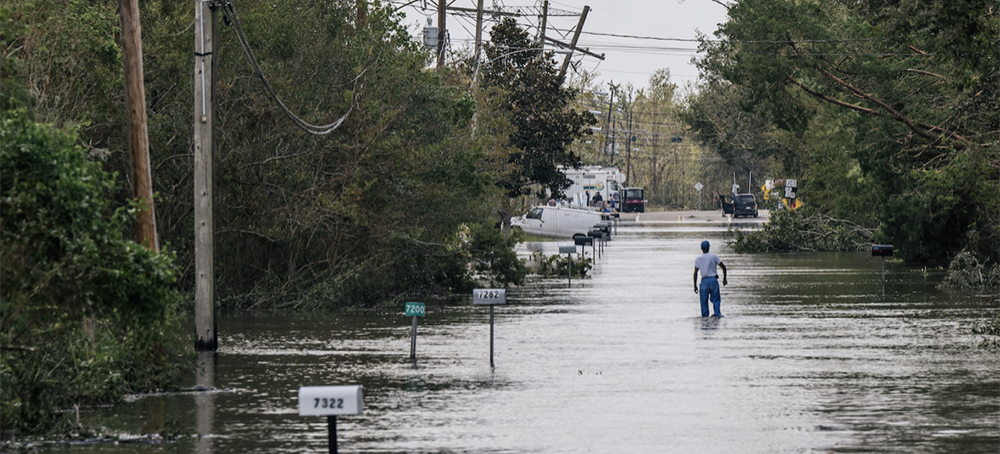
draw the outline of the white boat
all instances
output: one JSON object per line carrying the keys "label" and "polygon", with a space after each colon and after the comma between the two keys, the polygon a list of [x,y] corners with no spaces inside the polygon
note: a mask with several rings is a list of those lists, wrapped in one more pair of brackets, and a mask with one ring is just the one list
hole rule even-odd
{"label": "white boat", "polygon": [[511,225],[520,227],[527,233],[536,235],[563,238],[571,238],[577,234],[586,236],[589,231],[597,224],[603,220],[607,220],[609,216],[596,211],[559,205],[560,206],[536,206],[523,216],[512,218]]}

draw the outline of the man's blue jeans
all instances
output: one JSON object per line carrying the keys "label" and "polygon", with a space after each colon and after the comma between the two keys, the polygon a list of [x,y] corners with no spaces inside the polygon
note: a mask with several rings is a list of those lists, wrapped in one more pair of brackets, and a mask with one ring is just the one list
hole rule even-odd
{"label": "man's blue jeans", "polygon": [[703,278],[700,285],[699,292],[702,316],[707,318],[709,315],[709,309],[708,302],[710,298],[714,308],[714,316],[721,316],[720,306],[721,304],[721,296],[719,284],[717,277],[710,277],[708,278]]}

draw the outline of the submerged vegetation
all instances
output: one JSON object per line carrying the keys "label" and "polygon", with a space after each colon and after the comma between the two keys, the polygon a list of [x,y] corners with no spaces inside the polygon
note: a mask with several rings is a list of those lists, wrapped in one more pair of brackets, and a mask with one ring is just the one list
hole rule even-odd
{"label": "submerged vegetation", "polygon": [[962,252],[955,257],[950,264],[946,275],[939,287],[946,288],[973,289],[996,291],[1000,289],[1000,264],[994,263],[981,263],[974,254],[967,252]]}
{"label": "submerged vegetation", "polygon": [[534,265],[534,269],[535,273],[542,277],[553,278],[566,277],[571,274],[574,277],[584,278],[593,266],[593,258],[577,254],[572,258],[568,255],[558,254],[547,256],[539,251],[537,251],[531,254],[531,261]]}
{"label": "submerged vegetation", "polygon": [[782,210],[771,213],[770,221],[759,230],[736,230],[736,236],[730,243],[737,253],[772,252],[823,251],[862,251],[870,247],[872,232],[852,222],[833,218],[808,208],[797,210]]}
{"label": "submerged vegetation", "polygon": [[972,331],[975,334],[984,335],[979,344],[979,348],[1000,348],[1000,315],[997,315],[992,319],[977,323],[973,326]]}

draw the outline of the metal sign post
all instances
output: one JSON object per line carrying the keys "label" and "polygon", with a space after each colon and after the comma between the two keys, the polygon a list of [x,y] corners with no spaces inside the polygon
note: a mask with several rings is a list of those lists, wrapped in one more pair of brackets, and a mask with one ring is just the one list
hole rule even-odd
{"label": "metal sign post", "polygon": [[567,271],[568,279],[568,288],[571,288],[572,259],[572,254],[576,252],[576,245],[572,246],[559,246],[559,253],[562,254],[564,253],[567,254],[568,260],[568,273]]}
{"label": "metal sign post", "polygon": [[416,362],[416,357],[415,353],[416,349],[417,329],[418,323],[418,317],[423,317],[425,314],[425,304],[417,302],[407,302],[405,306],[405,316],[412,316],[411,346],[410,359]]}
{"label": "metal sign post", "polygon": [[882,258],[882,295],[885,296],[885,257],[889,256],[889,257],[893,256],[893,245],[872,245],[872,258],[877,256]]}
{"label": "metal sign post", "polygon": [[299,416],[327,416],[329,444],[329,453],[334,454],[338,452],[336,429],[336,415],[355,415],[363,413],[363,402],[362,387],[358,385],[338,386],[300,387],[298,394]]}
{"label": "metal sign post", "polygon": [[489,305],[490,309],[490,366],[494,368],[494,306],[498,304],[506,304],[506,289],[475,289],[473,293],[473,304],[482,305]]}

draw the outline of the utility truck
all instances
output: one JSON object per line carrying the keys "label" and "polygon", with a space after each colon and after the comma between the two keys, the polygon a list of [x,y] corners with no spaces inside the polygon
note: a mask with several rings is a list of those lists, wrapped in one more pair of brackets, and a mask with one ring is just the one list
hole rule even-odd
{"label": "utility truck", "polygon": [[588,206],[587,194],[591,199],[599,192],[606,204],[613,199],[620,201],[618,194],[623,176],[616,167],[586,166],[578,168],[566,168],[561,166],[557,168],[572,182],[571,186],[565,190],[565,198],[573,206]]}

